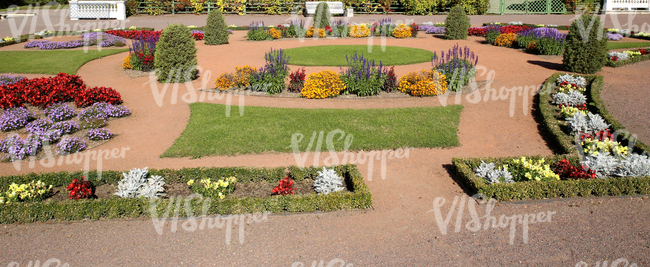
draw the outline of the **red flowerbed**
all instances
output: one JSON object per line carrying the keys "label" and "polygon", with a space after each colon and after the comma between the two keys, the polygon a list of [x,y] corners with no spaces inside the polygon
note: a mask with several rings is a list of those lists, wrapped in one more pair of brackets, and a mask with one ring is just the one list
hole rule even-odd
{"label": "red flowerbed", "polygon": [[528,26],[511,25],[507,25],[509,26],[504,26],[500,27],[500,33],[503,34],[512,33],[519,34],[521,31],[526,30],[532,28]]}
{"label": "red flowerbed", "polygon": [[44,109],[53,103],[74,101],[77,107],[84,107],[89,106],[96,102],[106,102],[117,105],[123,102],[119,93],[112,88],[100,87],[88,88],[84,83],[79,76],[60,73],[54,77],[44,78],[24,79],[13,84],[0,86],[0,108],[6,109],[7,108],[24,106],[25,103]]}
{"label": "red flowerbed", "polygon": [[485,36],[486,32],[487,34],[487,29],[485,28],[474,27],[470,27],[468,30],[468,35],[473,36]]}
{"label": "red flowerbed", "polygon": [[[106,33],[129,39],[138,39],[142,38],[147,39],[152,38],[159,39],[160,35],[161,35],[162,31],[135,30],[107,30]],[[204,40],[204,34],[200,32],[192,33],[192,37],[196,40]]]}
{"label": "red flowerbed", "polygon": [[78,179],[74,179],[66,188],[68,191],[68,198],[77,200],[82,199],[90,198],[93,194],[93,186],[91,182],[91,181],[86,180],[85,181],[83,177],[81,182]]}
{"label": "red flowerbed", "polygon": [[204,38],[204,33],[200,32],[194,32],[193,31],[192,36],[195,40],[203,40]]}
{"label": "red flowerbed", "polygon": [[567,159],[563,159],[556,164],[554,172],[558,174],[562,179],[594,179],[596,174],[595,170],[590,170],[587,166],[583,164],[582,166],[578,167],[573,166]]}
{"label": "red flowerbed", "polygon": [[106,33],[129,39],[137,39],[150,37],[154,37],[157,39],[159,38],[162,32],[163,31],[159,31],[137,30],[107,30]]}

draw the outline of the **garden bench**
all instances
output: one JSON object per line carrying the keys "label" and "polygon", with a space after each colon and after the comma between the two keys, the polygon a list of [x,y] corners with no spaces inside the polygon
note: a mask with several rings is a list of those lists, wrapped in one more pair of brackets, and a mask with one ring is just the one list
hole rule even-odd
{"label": "garden bench", "polygon": [[639,9],[645,9],[646,11],[650,10],[650,0],[604,0],[603,14],[610,14],[619,11],[635,11]]}
{"label": "garden bench", "polygon": [[[343,2],[325,2],[323,3],[327,3],[329,10],[330,14],[343,14],[344,12],[344,6]],[[320,2],[305,2],[305,11],[307,15],[314,15],[317,7]]]}
{"label": "garden bench", "polygon": [[126,16],[126,11],[124,1],[87,1],[69,0],[70,18],[71,20],[86,19],[110,19],[125,20]]}

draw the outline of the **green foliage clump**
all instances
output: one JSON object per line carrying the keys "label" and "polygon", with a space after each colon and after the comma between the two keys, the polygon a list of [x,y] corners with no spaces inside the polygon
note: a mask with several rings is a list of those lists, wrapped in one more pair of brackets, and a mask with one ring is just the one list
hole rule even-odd
{"label": "green foliage clump", "polygon": [[329,26],[330,26],[331,15],[330,13],[328,4],[325,2],[320,2],[317,7],[316,9],[314,21],[314,27],[317,29],[323,29]]}
{"label": "green foliage clump", "polygon": [[400,3],[404,6],[406,15],[429,15],[432,11],[438,4],[438,1],[434,0],[400,0]]}
{"label": "green foliage clump", "polygon": [[488,31],[485,36],[485,39],[487,43],[495,45],[494,44],[496,39],[500,34],[501,33],[497,30],[490,30],[492,31]]}
{"label": "green foliage clump", "polygon": [[601,24],[600,17],[584,15],[576,20],[571,24],[565,43],[565,47],[563,57],[563,63],[566,70],[572,72],[590,74],[598,72],[605,65],[607,58],[607,42],[608,38],[605,37],[604,26]]}
{"label": "green foliage clump", "polygon": [[188,27],[182,24],[173,24],[164,29],[157,44],[154,59],[154,66],[156,69],[156,74],[159,82],[183,82],[190,81],[196,78],[197,74],[196,65],[197,67],[197,51],[194,40]]}
{"label": "green foliage clump", "polygon": [[271,40],[273,39],[271,34],[265,28],[261,27],[259,28],[254,28],[248,31],[247,33],[247,37],[249,41],[256,41]]}
{"label": "green foliage clump", "polygon": [[450,12],[445,21],[446,28],[445,33],[446,39],[455,40],[463,40],[467,39],[468,31],[470,24],[470,19],[465,12],[465,10],[462,6],[458,5],[453,7]]}
{"label": "green foliage clump", "polygon": [[126,11],[125,9],[126,15],[127,17],[131,16],[136,15],[137,9],[137,8],[140,4],[140,1],[136,0],[127,0],[126,2],[125,0],[125,5]]}
{"label": "green foliage clump", "polygon": [[204,39],[206,45],[219,45],[228,43],[229,35],[227,26],[221,12],[217,9],[218,10],[211,11],[207,19],[206,24],[204,31]]}

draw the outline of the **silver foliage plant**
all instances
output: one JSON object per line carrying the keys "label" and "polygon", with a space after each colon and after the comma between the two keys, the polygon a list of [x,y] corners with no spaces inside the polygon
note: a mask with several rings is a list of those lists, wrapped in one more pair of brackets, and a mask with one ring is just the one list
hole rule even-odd
{"label": "silver foliage plant", "polygon": [[483,160],[480,166],[476,170],[476,175],[482,178],[489,184],[502,182],[500,178],[503,178],[503,182],[508,183],[514,183],[512,175],[505,167],[499,169],[495,169],[494,163],[486,164]]}
{"label": "silver foliage plant", "polygon": [[579,134],[580,132],[584,132],[593,135],[597,132],[607,129],[609,126],[599,114],[587,113],[589,114],[585,115],[577,111],[573,116],[566,119],[567,124],[571,130],[571,134]]}
{"label": "silver foliage plant", "polygon": [[147,166],[143,169],[134,168],[127,173],[123,173],[123,179],[119,181],[117,191],[117,192],[113,194],[123,198],[157,198],[165,194],[163,194],[165,182],[163,177],[154,175],[148,175]]}
{"label": "silver foliage plant", "polygon": [[598,152],[598,154],[594,156],[595,155],[590,155],[585,157],[582,163],[589,167],[589,169],[596,171],[596,178],[602,179],[613,176],[617,170],[620,164],[619,159],[613,156],[608,153],[604,153]]}
{"label": "silver foliage plant", "polygon": [[574,90],[570,90],[568,94],[566,93],[557,93],[553,95],[553,99],[555,104],[558,105],[562,105],[562,104],[570,106],[576,106],[584,104],[586,104],[586,98],[583,94],[579,92]]}
{"label": "silver foliage plant", "polygon": [[586,87],[586,80],[584,77],[578,76],[574,76],[567,73],[564,75],[559,76],[556,82],[558,85],[565,81],[569,83],[570,84],[574,84],[579,87],[584,88]]}
{"label": "silver foliage plant", "polygon": [[313,185],[316,192],[327,195],[328,194],[334,192],[342,191],[344,189],[343,182],[342,178],[338,175],[334,169],[328,169],[324,167],[322,171],[318,171],[318,175]]}
{"label": "silver foliage plant", "polygon": [[629,156],[623,158],[620,162],[620,166],[614,173],[614,175],[622,177],[637,177],[650,176],[650,158],[645,155],[640,155],[632,152]]}

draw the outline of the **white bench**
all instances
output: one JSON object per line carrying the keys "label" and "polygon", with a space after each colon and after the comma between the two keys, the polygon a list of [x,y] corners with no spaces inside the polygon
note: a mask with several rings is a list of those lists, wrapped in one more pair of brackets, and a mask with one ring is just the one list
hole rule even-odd
{"label": "white bench", "polygon": [[124,1],[87,1],[69,0],[70,18],[71,20],[86,19],[110,19],[125,20],[126,16],[126,11]]}
{"label": "white bench", "polygon": [[[344,12],[344,6],[343,2],[324,2],[325,3],[327,3],[329,10],[330,14],[343,14]],[[306,14],[310,15],[314,15],[316,11],[316,9],[319,3],[323,3],[323,2],[305,2],[305,8]]]}
{"label": "white bench", "polygon": [[603,13],[608,14],[623,11],[635,11],[635,9],[641,9],[650,10],[650,4],[649,0],[604,0]]}

